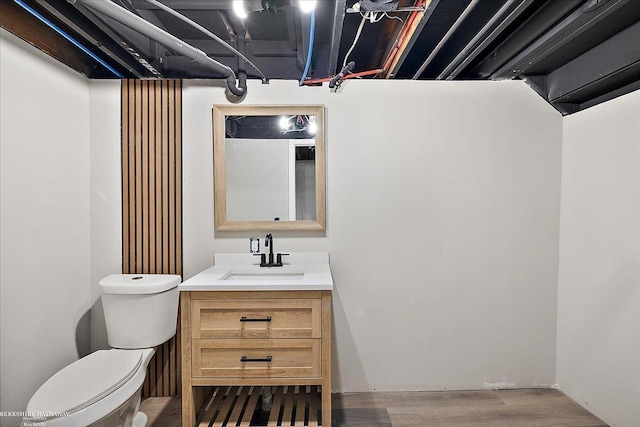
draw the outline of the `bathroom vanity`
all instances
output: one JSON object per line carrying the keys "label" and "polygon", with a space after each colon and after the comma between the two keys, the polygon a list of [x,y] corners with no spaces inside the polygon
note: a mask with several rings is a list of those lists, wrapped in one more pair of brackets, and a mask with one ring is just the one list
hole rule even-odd
{"label": "bathroom vanity", "polygon": [[230,417],[226,425],[236,425],[236,420],[249,426],[255,406],[264,399],[258,395],[269,385],[273,391],[271,409],[262,413],[270,422],[279,419],[285,425],[320,425],[331,426],[331,294],[333,284],[327,253],[290,254],[282,267],[259,267],[259,259],[247,254],[215,254],[215,265],[180,284],[182,361],[182,426],[193,426],[197,420],[211,421]]}

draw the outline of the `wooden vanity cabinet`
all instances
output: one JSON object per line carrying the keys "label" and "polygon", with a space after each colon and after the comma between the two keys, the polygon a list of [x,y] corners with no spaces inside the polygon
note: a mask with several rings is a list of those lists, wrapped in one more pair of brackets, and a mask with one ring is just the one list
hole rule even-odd
{"label": "wooden vanity cabinet", "polygon": [[213,386],[236,386],[301,385],[312,386],[321,385],[322,426],[331,427],[331,291],[181,291],[181,307],[182,375],[182,418],[184,427],[193,426],[205,402],[207,390]]}

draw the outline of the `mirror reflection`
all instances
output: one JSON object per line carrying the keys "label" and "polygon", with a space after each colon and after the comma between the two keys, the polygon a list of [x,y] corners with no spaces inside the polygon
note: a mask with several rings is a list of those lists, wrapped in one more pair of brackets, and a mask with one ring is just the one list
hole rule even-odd
{"label": "mirror reflection", "polygon": [[[324,164],[322,120],[323,106],[281,107],[214,107],[214,145],[216,188],[216,229],[221,230],[256,229],[324,229]],[[216,124],[223,124],[223,133]]]}

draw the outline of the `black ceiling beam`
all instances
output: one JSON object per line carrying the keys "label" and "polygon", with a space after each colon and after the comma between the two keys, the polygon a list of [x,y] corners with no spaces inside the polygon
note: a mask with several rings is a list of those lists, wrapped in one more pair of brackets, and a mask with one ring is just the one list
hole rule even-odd
{"label": "black ceiling beam", "polygon": [[545,73],[545,75],[538,75],[522,76],[522,80],[526,83],[535,91],[546,100],[548,100],[548,77]]}
{"label": "black ceiling beam", "polygon": [[[156,0],[174,10],[233,10],[233,0]],[[150,3],[145,0],[130,0],[133,7],[138,10],[160,10],[159,7]],[[284,0],[283,6],[289,6],[293,3],[291,1]],[[322,3],[328,0],[319,0],[318,3]]]}
{"label": "black ceiling beam", "polygon": [[622,87],[590,100],[580,104],[580,109],[585,109],[603,102],[611,100],[618,97],[635,91],[640,89],[640,79],[636,81]]}
{"label": "black ceiling beam", "polygon": [[288,42],[290,49],[295,51],[297,48],[297,41],[298,39],[296,23],[296,15],[291,7],[290,8],[285,9]]}
{"label": "black ceiling beam", "polygon": [[485,49],[504,32],[506,28],[522,15],[525,10],[535,1],[533,0],[519,0],[513,1],[509,0],[503,6],[494,16],[460,52],[446,68],[441,73],[437,78],[450,80],[457,76]]}
{"label": "black ceiling beam", "polygon": [[480,4],[480,0],[471,0],[465,7],[462,12],[447,31],[440,39],[439,41],[426,58],[422,62],[418,69],[414,74],[412,78],[414,80],[422,77],[428,67],[451,38],[472,14],[473,10]]}
{"label": "black ceiling beam", "polygon": [[540,61],[551,55],[563,46],[569,43],[613,13],[628,4],[630,0],[609,0],[605,2],[596,0],[591,0],[560,21],[519,53],[505,63],[489,77],[494,80],[510,79],[526,73],[526,71]]}
{"label": "black ceiling beam", "polygon": [[87,61],[84,54],[52,29],[32,16],[17,4],[12,1],[7,0],[2,2],[0,17],[0,26],[50,56],[87,77],[95,73],[93,64]]}
{"label": "black ceiling beam", "polygon": [[[165,5],[175,10],[198,10],[203,9],[210,10],[215,9],[222,10],[233,9],[233,0],[157,0]],[[143,10],[147,9],[152,10],[160,10],[160,8],[144,0],[132,0],[131,3],[134,8],[139,10]]]}
{"label": "black ceiling beam", "polygon": [[548,101],[554,103],[583,103],[640,80],[640,26],[639,21],[609,39],[572,60],[548,75]]}
{"label": "black ceiling beam", "polygon": [[544,75],[538,75],[522,76],[521,79],[529,85],[529,87],[548,102],[563,115],[570,114],[574,112],[580,111],[581,107],[580,104],[562,103],[557,103],[553,104],[548,101],[548,77],[545,73]]}
{"label": "black ceiling beam", "polygon": [[465,77],[482,79],[490,76],[505,63],[524,49],[549,28],[552,24],[568,14],[580,5],[583,0],[550,0],[541,6],[517,28],[511,31],[509,35],[495,48],[492,51],[483,53],[483,59],[478,62],[471,71],[465,74]]}
{"label": "black ceiling beam", "polygon": [[118,43],[98,29],[90,24],[91,22],[77,9],[66,3],[57,3],[58,7],[65,5],[64,10],[59,10],[44,0],[35,0],[41,7],[54,16],[61,22],[78,34],[112,61],[116,63],[121,67],[129,72],[129,77],[139,78],[150,75],[147,70],[131,57],[125,53],[125,49]]}
{"label": "black ceiling beam", "polygon": [[329,59],[327,73],[328,76],[336,75],[339,52],[346,9],[346,0],[335,0],[331,35]]}
{"label": "black ceiling beam", "polygon": [[[275,58],[284,57],[295,57],[297,54],[296,50],[291,49],[288,41],[280,40],[247,40],[247,45],[250,51],[244,54],[250,60],[255,57],[271,57]],[[233,53],[216,41],[212,39],[184,39],[185,42],[200,49],[210,56],[220,57],[224,56],[235,57]]]}
{"label": "black ceiling beam", "polygon": [[438,5],[440,0],[431,0],[421,19],[407,43],[394,67],[387,72],[390,77],[394,77],[395,75],[400,69],[410,53],[416,42],[420,36],[425,26],[432,16],[434,11]]}
{"label": "black ceiling beam", "polygon": [[[116,77],[113,73],[53,29],[32,15],[16,3],[10,0],[1,0],[0,26],[4,28],[38,49],[76,71],[89,78],[112,78]],[[32,8],[48,20],[70,35],[76,36],[73,31],[44,8],[37,4],[29,2],[28,6]],[[78,35],[76,42],[83,44],[85,48],[89,49],[90,45]],[[116,66],[123,75],[131,75],[124,68]],[[107,58],[101,57],[102,61]],[[91,50],[93,54],[97,52]]]}
{"label": "black ceiling beam", "polygon": [[[188,79],[194,78],[213,79],[220,79],[219,75],[183,56],[175,55],[164,58],[163,63],[163,72],[167,78]],[[267,57],[260,57],[256,58],[250,58],[263,73],[268,76],[278,76],[277,79],[300,80],[301,73],[296,57],[282,57],[277,60]],[[234,68],[237,66],[237,59],[232,56],[216,57],[217,61],[227,66]],[[247,67],[247,73],[249,78],[260,78],[251,67]]]}

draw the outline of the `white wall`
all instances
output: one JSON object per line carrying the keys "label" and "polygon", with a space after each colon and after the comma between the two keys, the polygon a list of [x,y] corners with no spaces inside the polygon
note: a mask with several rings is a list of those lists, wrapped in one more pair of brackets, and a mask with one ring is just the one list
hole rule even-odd
{"label": "white wall", "polygon": [[226,208],[227,219],[231,221],[271,221],[278,217],[284,220],[289,220],[289,139],[257,139],[227,138],[225,147],[227,191]]}
{"label": "white wall", "polygon": [[[29,398],[46,379],[63,367],[89,351],[90,265],[90,145],[89,116],[90,94],[88,80],[41,53],[4,30],[0,30],[0,83],[1,217],[0,228],[1,246],[0,327],[1,411],[24,411]],[[3,425],[17,425],[18,419],[3,417],[0,421]]]}
{"label": "white wall", "polygon": [[558,337],[557,376],[560,389],[613,427],[640,427],[640,90],[564,118],[560,249],[558,303]]}
{"label": "white wall", "polygon": [[91,299],[92,303],[91,314],[91,351],[109,348],[106,333],[106,328],[98,284],[99,280],[111,274],[122,272],[122,232],[121,151],[120,80],[91,80],[89,84],[90,89],[91,195]]}
{"label": "white wall", "polygon": [[[298,87],[296,82],[272,81],[268,86],[251,81],[245,104],[326,104],[327,138],[327,233],[274,233],[276,251],[329,251],[336,288],[334,295],[334,386],[337,391],[473,389],[498,386],[535,387],[555,384],[556,316],[562,117],[522,82],[363,81],[347,81],[337,94],[325,87]],[[228,103],[220,86],[209,82],[185,81],[183,95],[183,201],[184,275],[186,279],[211,265],[213,253],[247,251],[249,235],[261,236],[265,233],[214,233],[211,110],[213,104]]]}

